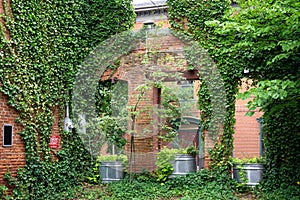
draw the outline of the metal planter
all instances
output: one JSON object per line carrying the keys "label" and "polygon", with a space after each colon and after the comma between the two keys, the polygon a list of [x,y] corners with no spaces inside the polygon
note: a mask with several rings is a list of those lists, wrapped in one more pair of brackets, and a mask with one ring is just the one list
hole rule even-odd
{"label": "metal planter", "polygon": [[113,161],[109,162],[100,162],[100,165],[99,170],[100,176],[102,180],[102,183],[106,183],[118,181],[123,179],[124,177],[124,171],[122,163],[122,161]]}
{"label": "metal planter", "polygon": [[196,164],[196,160],[195,156],[194,156],[187,154],[177,154],[174,161],[172,163],[174,171],[173,172],[169,177],[169,178],[173,178],[179,176],[184,176],[187,174],[196,172],[197,168]]}
{"label": "metal planter", "polygon": [[[246,185],[250,186],[254,186],[259,184],[259,183],[262,179],[264,169],[264,165],[262,164],[234,164],[233,167],[233,178],[240,182],[244,182],[244,178],[247,180]],[[242,174],[242,178],[241,176]]]}

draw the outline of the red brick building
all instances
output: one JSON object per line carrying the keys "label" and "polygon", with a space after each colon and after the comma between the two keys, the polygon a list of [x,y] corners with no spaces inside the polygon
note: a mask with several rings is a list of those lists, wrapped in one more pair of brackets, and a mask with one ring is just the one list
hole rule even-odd
{"label": "red brick building", "polygon": [[[0,146],[0,184],[3,185],[3,176],[9,169],[14,176],[18,168],[24,166],[25,162],[25,158],[24,145],[19,134],[23,127],[15,121],[19,115],[16,109],[8,105],[8,99],[6,95],[0,92],[0,125],[1,129]],[[262,113],[257,112],[251,117],[244,116],[247,110],[245,106],[246,102],[238,100],[236,104],[236,122],[234,139],[234,150],[233,155],[237,157],[246,157],[259,156],[261,151],[260,124],[256,119],[261,117]],[[163,58],[169,57],[170,59],[161,60],[156,67],[161,66],[170,67],[174,70],[175,69],[186,77],[184,84],[178,85],[181,87],[194,87],[194,100],[196,100],[197,85],[199,82],[194,73],[190,74],[186,70],[186,62],[182,55],[181,51],[183,47],[183,43],[177,38],[169,34],[167,30],[159,40],[159,52]],[[155,160],[158,149],[157,142],[157,134],[158,130],[153,129],[152,133],[143,132],[144,128],[152,129],[149,124],[149,120],[153,117],[145,112],[146,114],[136,123],[136,133],[143,133],[135,136],[136,163],[137,170],[146,169],[151,170],[155,168]],[[129,105],[133,105],[136,100],[134,96],[136,87],[145,81],[144,76],[149,66],[140,64],[147,48],[144,44],[130,53],[131,58],[125,57],[122,58],[120,67],[114,74],[110,74],[111,78],[117,77],[121,80],[128,82]],[[151,1],[140,4],[135,4],[137,16],[135,29],[140,29],[146,22],[151,24],[151,20],[159,24],[164,28],[168,27],[165,1],[152,1],[158,3],[154,6]],[[184,116],[190,124],[183,124],[179,131],[178,140],[182,141],[182,146],[193,144],[197,146],[201,145],[202,140],[199,140],[199,134],[204,134],[199,131],[199,113],[196,109],[192,111],[196,111]],[[159,102],[157,88],[154,88],[146,94],[147,100],[142,102],[140,106],[144,107],[146,111],[149,105],[157,105]],[[58,110],[53,110],[54,122],[52,135],[59,135]],[[207,161],[207,150],[212,144],[208,139],[204,141],[204,147],[202,157],[206,156]],[[3,13],[2,1],[0,0],[0,14]],[[149,44],[155,44],[153,40],[149,39]],[[129,59],[136,58],[134,63]]]}
{"label": "red brick building", "polygon": [[[153,25],[160,26],[159,33],[153,34],[155,31],[149,31],[148,36],[145,43],[140,44],[138,48],[133,50],[129,55],[122,57],[120,66],[115,73],[107,71],[103,80],[108,78],[121,80],[128,84],[128,104],[132,106],[136,104],[137,87],[142,84],[145,84],[149,78],[149,71],[158,70],[168,72],[170,76],[176,72],[181,74],[184,79],[173,84],[180,88],[188,87],[192,87],[191,99],[195,104],[197,101],[197,94],[199,83],[197,72],[187,70],[187,64],[183,54],[184,43],[170,33],[168,28],[169,26],[165,1],[145,1],[134,1],[134,4],[137,16],[134,29],[138,30],[145,26],[147,28],[153,28]],[[175,142],[161,144],[159,140],[159,131],[157,125],[153,127],[153,121],[158,121],[157,116],[153,115],[150,108],[156,107],[161,101],[161,94],[158,93],[158,88],[153,87],[146,93],[143,101],[139,102],[138,109],[143,110],[142,115],[136,120],[134,135],[134,157],[133,164],[137,171],[144,169],[151,170],[155,169],[156,154],[162,146],[175,147],[186,147],[190,145],[196,146],[199,150],[198,164],[200,168],[207,165],[209,160],[208,153],[208,149],[213,147],[214,142],[207,133],[202,132],[199,118],[201,113],[196,109],[196,105],[187,113],[183,117],[188,123],[182,123],[178,131],[178,135]],[[251,117],[245,116],[247,110],[246,106],[247,101],[237,100],[236,107],[236,122],[234,140],[234,157],[249,157],[260,156],[262,151],[261,128],[258,119],[263,115],[256,110],[255,114]],[[128,135],[127,151],[129,152],[130,140]],[[147,55],[147,63],[144,62],[145,55]],[[248,85],[243,84],[241,90]],[[168,83],[173,82],[168,79]]]}
{"label": "red brick building", "polygon": [[[236,105],[236,120],[234,140],[234,146],[233,157],[257,157],[263,154],[262,133],[260,120],[262,113],[256,110],[254,115],[251,117],[245,115],[247,111],[246,105],[247,101],[237,100]],[[156,47],[160,55],[164,53],[166,57],[174,57],[174,60],[163,63],[155,63],[155,67],[162,68],[169,67],[174,71],[180,71],[185,77],[187,85],[178,87],[191,87],[194,89],[193,96],[193,100],[197,101],[197,85],[199,85],[199,81],[196,73],[185,76],[189,72],[186,68],[186,61],[181,51],[182,51],[184,44],[177,38],[168,33],[164,33],[158,39],[152,38],[148,38],[148,47],[143,45],[131,52],[130,58],[143,58],[143,56],[151,51],[151,45]],[[178,132],[178,140],[181,141],[181,147],[185,147],[189,145],[194,144],[199,150],[199,154],[198,163],[200,167],[207,164],[208,159],[208,149],[212,147],[214,143],[206,133],[204,136],[205,140],[201,141],[202,134],[199,122],[199,112],[197,109],[192,111],[184,117],[189,122],[186,124],[182,124]],[[137,121],[137,127],[135,131],[135,136],[136,156],[135,165],[140,169],[145,168],[150,170],[155,168],[155,155],[159,148],[157,136],[158,133],[155,126],[152,132],[147,135],[138,135],[147,124],[147,119],[152,117],[148,116],[141,121]],[[144,26],[149,27],[154,24],[160,27],[166,32],[169,26],[167,14],[167,7],[164,1],[154,1],[145,0],[133,2],[137,16],[134,29],[138,30]],[[142,65],[137,59],[133,63],[122,57],[120,70],[111,77],[117,76],[120,80],[124,80],[128,82],[129,104],[131,105],[135,103],[134,99],[130,98],[134,93],[134,88],[145,81],[142,76],[149,66]],[[158,100],[157,88],[153,88],[147,95],[148,102],[143,102],[143,104],[150,104],[155,105],[161,100]],[[245,81],[241,87],[241,91],[247,87]]]}
{"label": "red brick building", "polygon": [[[14,178],[19,168],[24,166],[26,162],[25,149],[23,141],[19,133],[25,128],[19,123],[18,124],[17,120],[19,116],[19,112],[13,107],[8,104],[8,97],[0,91],[0,125],[1,129],[0,144],[0,185],[4,185],[4,181],[3,176],[9,171]],[[61,127],[59,124],[59,114],[60,112],[58,108],[53,108],[53,121],[52,132],[51,137],[59,137]],[[4,1],[0,0],[0,15],[4,13]],[[5,34],[6,40],[10,40],[9,34],[6,30]],[[52,151],[57,151],[56,146],[52,146]],[[10,2],[9,0],[6,2],[9,9]],[[4,21],[0,21],[1,24],[4,25]],[[0,81],[0,88],[2,87],[2,83]]]}

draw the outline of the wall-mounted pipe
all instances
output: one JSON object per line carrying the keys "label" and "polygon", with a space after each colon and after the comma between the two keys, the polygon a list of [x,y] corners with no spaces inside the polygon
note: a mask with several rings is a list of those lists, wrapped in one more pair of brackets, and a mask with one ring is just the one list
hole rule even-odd
{"label": "wall-mounted pipe", "polygon": [[66,116],[64,120],[64,130],[67,131],[71,131],[72,127],[73,129],[73,124],[70,118],[69,117],[69,106],[67,103],[66,108]]}

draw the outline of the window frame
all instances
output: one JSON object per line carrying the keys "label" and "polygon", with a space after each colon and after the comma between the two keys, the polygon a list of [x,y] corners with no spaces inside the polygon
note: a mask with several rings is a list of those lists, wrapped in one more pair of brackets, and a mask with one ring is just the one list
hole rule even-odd
{"label": "window frame", "polygon": [[[5,147],[9,147],[13,146],[13,125],[11,124],[4,124],[2,128],[2,146]],[[9,137],[10,142],[11,143],[7,144],[5,142],[6,140],[7,139],[5,138],[9,136],[5,136],[8,134],[5,132],[6,127],[10,127],[11,128],[10,139]]]}

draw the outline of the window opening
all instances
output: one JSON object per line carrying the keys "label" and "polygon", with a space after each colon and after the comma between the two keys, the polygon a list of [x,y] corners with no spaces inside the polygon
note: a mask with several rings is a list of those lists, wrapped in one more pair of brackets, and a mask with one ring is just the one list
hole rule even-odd
{"label": "window opening", "polygon": [[12,142],[13,138],[12,139],[13,133],[13,126],[8,124],[7,124],[3,126],[3,146],[12,146]]}

